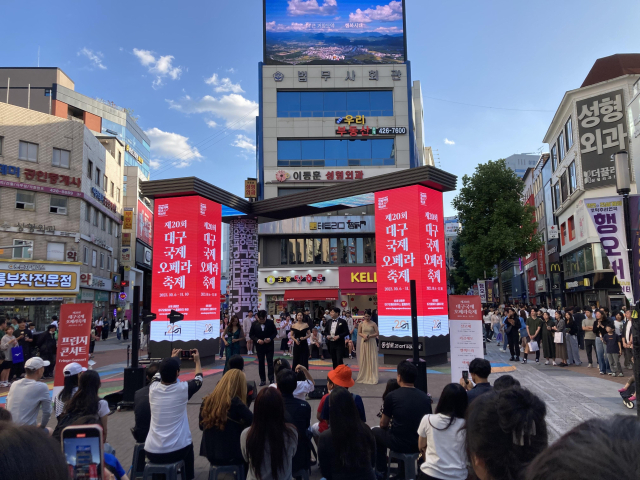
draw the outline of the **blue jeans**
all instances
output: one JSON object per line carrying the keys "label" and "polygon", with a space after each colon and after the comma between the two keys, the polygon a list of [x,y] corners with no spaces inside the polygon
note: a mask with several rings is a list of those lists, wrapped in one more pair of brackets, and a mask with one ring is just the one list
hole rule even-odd
{"label": "blue jeans", "polygon": [[606,358],[604,345],[601,338],[597,336],[595,345],[596,347],[596,353],[600,372],[611,373],[610,366],[607,358]]}
{"label": "blue jeans", "polygon": [[508,341],[508,336],[506,332],[508,326],[504,325],[503,342],[503,350],[505,350],[507,349]]}
{"label": "blue jeans", "polygon": [[500,325],[497,323],[493,325],[494,336],[497,338],[497,336],[500,332]]}

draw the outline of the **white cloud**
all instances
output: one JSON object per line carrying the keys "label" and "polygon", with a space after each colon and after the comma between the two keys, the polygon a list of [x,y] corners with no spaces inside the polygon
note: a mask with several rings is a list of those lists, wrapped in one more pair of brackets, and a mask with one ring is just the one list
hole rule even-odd
{"label": "white cloud", "polygon": [[108,69],[102,62],[103,58],[103,54],[100,52],[94,52],[88,48],[84,47],[76,54],[79,56],[84,56],[89,59],[92,65],[93,66],[103,70]]}
{"label": "white cloud", "polygon": [[225,69],[225,71],[232,74],[237,72],[237,70],[232,67]]}
{"label": "white cloud", "polygon": [[376,32],[384,34],[392,34],[401,33],[403,32],[402,28],[396,27],[398,26],[394,26],[392,27],[379,27],[374,30]]}
{"label": "white cloud", "polygon": [[234,141],[231,145],[242,149],[249,153],[255,153],[256,147],[250,138],[239,133]]}
{"label": "white cloud", "polygon": [[209,128],[215,128],[219,126],[215,121],[211,120],[207,120],[206,123]]}
{"label": "white cloud", "polygon": [[149,162],[151,168],[155,169],[159,168],[161,164],[160,161],[153,159],[152,158]]}
{"label": "white cloud", "polygon": [[395,0],[386,5],[377,5],[375,9],[369,8],[364,10],[356,9],[356,13],[349,13],[349,22],[358,22],[369,23],[374,21],[389,22],[402,20],[402,0]]}
{"label": "white cloud", "polygon": [[287,13],[292,16],[313,15],[323,15],[325,16],[337,14],[337,0],[323,0],[321,5],[319,5],[318,0],[289,0],[288,3]]}
{"label": "white cloud", "polygon": [[188,167],[192,162],[201,160],[203,157],[195,147],[189,145],[189,138],[176,133],[166,132],[154,127],[145,132],[151,141],[153,156],[159,157],[149,162],[153,168],[157,168],[161,163],[161,159],[169,161],[178,168]]}
{"label": "white cloud", "polygon": [[229,78],[225,78],[219,79],[218,75],[215,73],[209,78],[205,79],[205,83],[215,86],[214,91],[221,93],[226,93],[230,92],[235,93],[240,93],[244,92],[244,91],[239,84],[233,84]]}
{"label": "white cloud", "polygon": [[232,93],[217,98],[209,95],[207,95],[198,100],[193,99],[188,95],[177,101],[167,100],[171,109],[177,110],[187,114],[196,113],[211,114],[224,120],[226,128],[237,130],[244,130],[250,132],[255,132],[255,117],[258,112],[258,103],[250,100],[241,95]]}
{"label": "white cloud", "polygon": [[167,77],[171,78],[173,81],[179,79],[183,71],[183,67],[179,66],[173,66],[174,57],[170,55],[155,57],[154,52],[147,50],[134,48],[133,53],[138,59],[143,66],[148,67],[149,73],[153,74],[156,77],[152,83],[153,88],[158,88],[163,85],[163,79]]}
{"label": "white cloud", "polygon": [[305,31],[309,30],[309,26],[305,23],[299,23],[293,22],[289,25],[281,24],[277,24],[275,20],[271,22],[267,22],[266,27],[266,31],[278,32],[301,31]]}
{"label": "white cloud", "polygon": [[455,145],[455,141],[451,140],[450,141],[447,137],[446,139],[445,137],[444,142],[447,145]]}

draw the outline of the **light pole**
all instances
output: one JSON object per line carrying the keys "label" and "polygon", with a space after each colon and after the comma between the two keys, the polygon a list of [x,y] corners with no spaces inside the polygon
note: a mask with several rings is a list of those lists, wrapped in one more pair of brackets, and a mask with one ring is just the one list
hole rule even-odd
{"label": "light pole", "polygon": [[[633,264],[632,243],[629,204],[629,195],[631,190],[628,154],[626,150],[621,150],[614,155],[614,161],[616,172],[616,185],[617,193],[623,196],[623,206],[626,236],[631,277],[634,278],[633,271],[640,267]],[[640,318],[632,319],[633,355],[633,366],[636,389],[640,383]],[[640,409],[636,400],[637,415],[640,417]],[[640,301],[635,306],[636,311],[640,312]],[[639,287],[632,280],[631,283],[636,290]]]}

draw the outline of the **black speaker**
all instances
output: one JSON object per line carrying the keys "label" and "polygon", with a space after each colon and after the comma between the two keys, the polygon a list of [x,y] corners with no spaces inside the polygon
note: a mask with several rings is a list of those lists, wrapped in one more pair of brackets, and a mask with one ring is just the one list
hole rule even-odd
{"label": "black speaker", "polygon": [[315,380],[315,387],[313,391],[308,394],[308,399],[320,399],[328,392],[327,387],[327,379],[319,380]]}
{"label": "black speaker", "polygon": [[135,394],[135,392],[144,386],[145,380],[145,368],[139,367],[137,368],[129,367],[124,369],[124,377],[123,402],[133,403]]}

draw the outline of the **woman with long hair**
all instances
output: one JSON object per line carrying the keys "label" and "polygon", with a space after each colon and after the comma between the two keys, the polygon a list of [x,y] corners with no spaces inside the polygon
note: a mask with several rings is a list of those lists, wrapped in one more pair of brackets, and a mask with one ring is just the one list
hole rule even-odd
{"label": "woman with long hair", "polygon": [[593,331],[596,336],[595,346],[596,348],[596,354],[600,372],[601,375],[610,374],[611,372],[611,368],[606,356],[606,349],[602,339],[607,332],[605,327],[610,323],[605,313],[602,309],[594,310],[595,319],[593,326]]}
{"label": "woman with long hair", "polygon": [[511,357],[510,356],[510,361],[520,361],[519,333],[520,327],[520,319],[513,309],[509,312],[506,323],[506,329],[509,348]]}
{"label": "woman with long hair", "polygon": [[242,327],[237,316],[233,315],[229,321],[229,323],[225,329],[222,336],[222,340],[225,346],[225,353],[226,359],[223,374],[229,370],[229,360],[233,355],[240,354],[240,343],[244,336]]}
{"label": "woman with long hair", "polygon": [[54,412],[57,419],[64,411],[66,403],[70,400],[77,391],[79,387],[79,376],[88,369],[75,362],[73,362],[66,365],[63,370],[64,380],[64,389],[57,394],[54,399]]}
{"label": "woman with long hair", "polygon": [[369,313],[365,313],[363,321],[358,325],[357,332],[359,339],[359,343],[357,347],[359,371],[356,381],[357,383],[374,384],[378,384],[378,348],[376,343],[379,333],[377,326],[372,320]]}
{"label": "woman with long hair", "polygon": [[2,353],[4,358],[1,366],[2,370],[0,370],[0,387],[10,387],[9,377],[13,367],[12,356],[12,349],[18,345],[18,341],[14,335],[15,328],[9,324],[6,328],[5,333],[0,342],[0,350]]}
{"label": "woman with long hair", "polygon": [[[334,387],[327,401],[330,405],[330,428],[322,433],[319,438],[318,449],[318,458],[322,476],[328,480],[375,480],[375,438],[369,427],[361,420],[353,397],[347,389],[342,387]],[[343,441],[348,438],[354,441]]]}
{"label": "woman with long hair", "polygon": [[257,396],[254,407],[254,421],[250,428],[245,429],[241,434],[240,441],[243,457],[249,464],[247,480],[290,480],[292,476],[292,460],[297,448],[298,431],[294,425],[285,423],[285,412],[283,399],[279,391],[274,388],[263,388]]}
{"label": "woman with long hair", "polygon": [[568,364],[580,365],[582,363],[580,359],[578,344],[578,323],[574,318],[573,313],[569,310],[564,313],[566,328],[566,332],[565,336],[567,352]]}
{"label": "woman with long hair", "polygon": [[467,392],[460,384],[450,383],[443,390],[434,414],[424,416],[418,429],[419,439],[419,449],[423,455],[424,461],[421,466],[419,478],[427,480],[437,479],[456,480],[465,480],[468,474],[467,467],[467,459],[465,451],[465,423],[464,419],[468,404],[468,397]]}
{"label": "woman with long hair", "polygon": [[554,332],[554,341],[556,348],[556,358],[560,358],[560,363],[557,364],[557,366],[564,367],[568,366],[567,359],[568,359],[568,355],[567,351],[565,329],[566,331],[566,321],[561,312],[559,310],[555,312],[556,324],[553,328]]}
{"label": "woman with long hair", "polygon": [[203,432],[200,450],[200,456],[205,456],[212,465],[242,465],[247,466],[244,460],[240,446],[240,437],[243,430],[251,425],[254,416],[246,404],[247,390],[246,375],[241,371],[233,368],[223,375],[212,393],[204,398],[200,409],[199,426]]}
{"label": "woman with long hair", "polygon": [[545,365],[549,365],[551,361],[555,367],[556,350],[554,340],[554,333],[555,321],[548,312],[544,312],[543,315],[542,336],[541,334],[543,352],[546,360]]}
{"label": "woman with long hair", "polygon": [[[79,378],[77,391],[65,406],[63,415],[69,415],[75,418],[86,416],[98,416],[103,430],[103,442],[107,440],[107,417],[110,412],[109,407],[107,402],[99,397],[98,393],[101,386],[101,381],[98,372],[92,370],[88,370],[82,374]],[[58,420],[62,419],[62,415]]]}
{"label": "woman with long hair", "polygon": [[308,339],[311,335],[310,328],[305,319],[303,312],[298,312],[296,315],[296,322],[292,325],[291,330],[293,334],[293,353],[292,366],[294,370],[299,363],[308,369],[309,361],[309,350]]}

